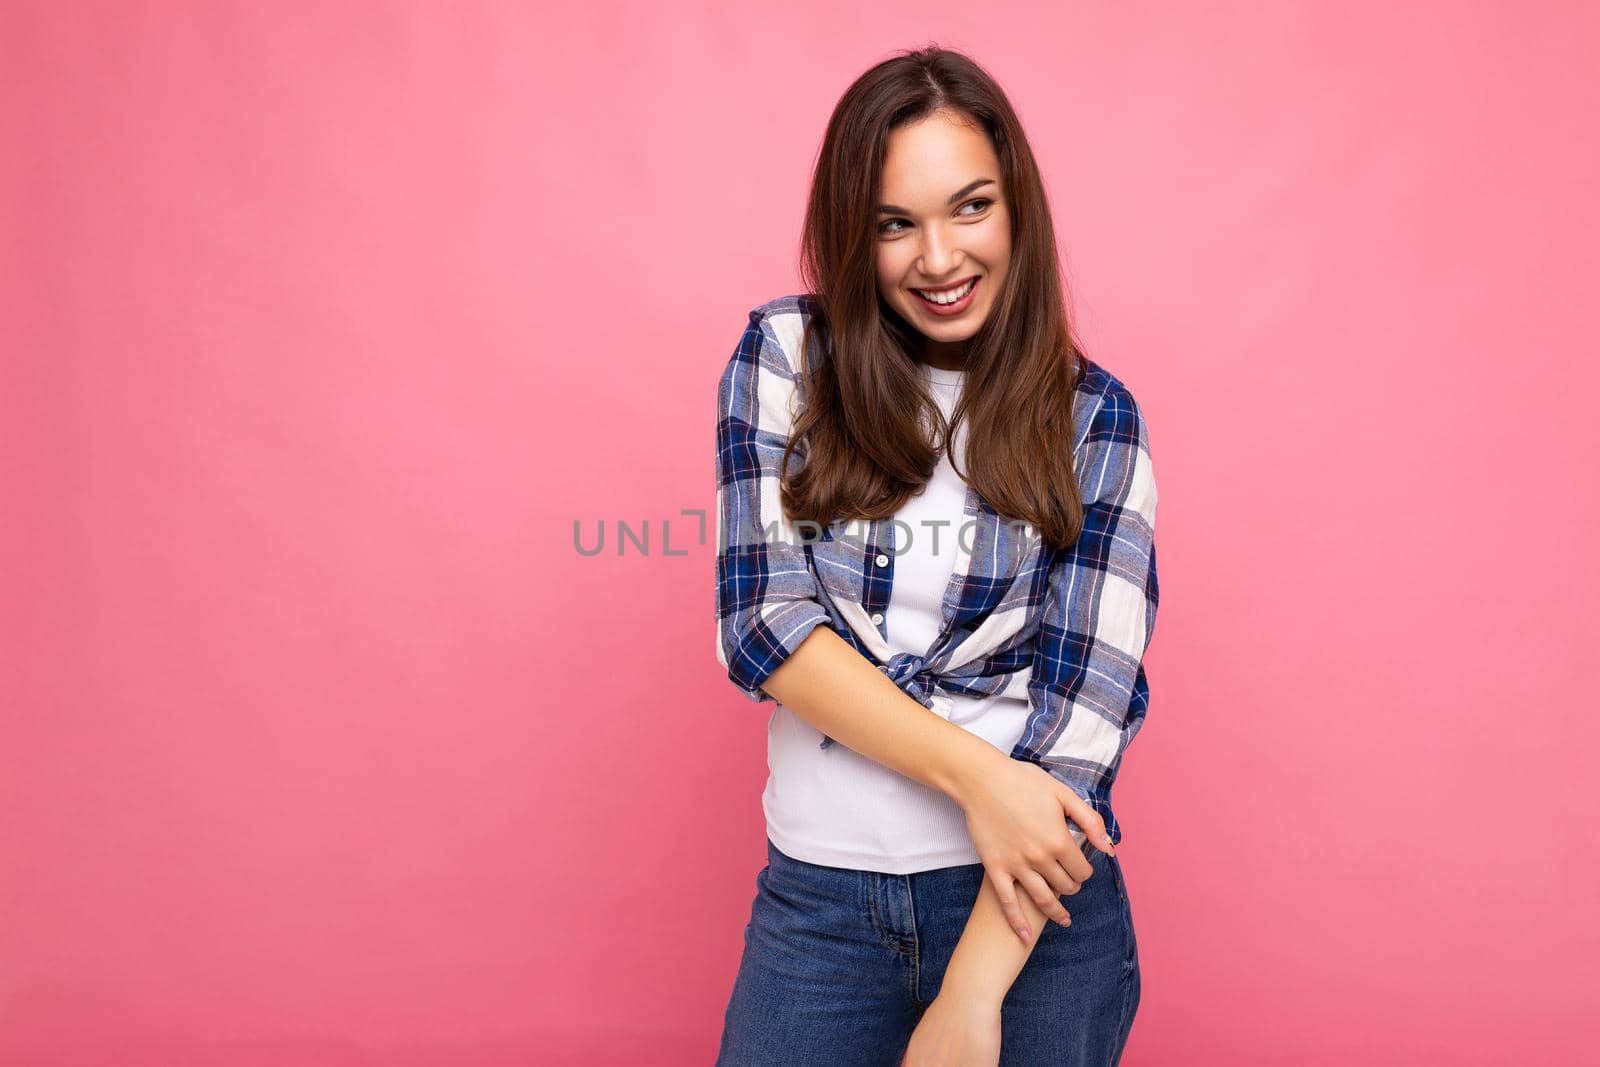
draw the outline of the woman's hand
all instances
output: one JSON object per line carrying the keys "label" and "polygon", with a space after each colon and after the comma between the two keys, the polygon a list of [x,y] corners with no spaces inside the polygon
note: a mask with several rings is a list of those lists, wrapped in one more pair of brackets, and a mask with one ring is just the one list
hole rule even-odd
{"label": "woman's hand", "polygon": [[1080,849],[1066,820],[1070,818],[1105,853],[1113,850],[1103,821],[1083,799],[1038,764],[1014,759],[995,749],[995,757],[973,767],[952,795],[964,810],[969,833],[1010,925],[1026,945],[1030,943],[1026,917],[1017,901],[1015,885],[1022,887],[1045,915],[1066,926],[1071,918],[1058,896],[1075,894],[1094,870]]}
{"label": "woman's hand", "polygon": [[901,1067],[997,1067],[1001,1046],[1001,998],[947,995],[942,991],[926,1009],[910,1039]]}

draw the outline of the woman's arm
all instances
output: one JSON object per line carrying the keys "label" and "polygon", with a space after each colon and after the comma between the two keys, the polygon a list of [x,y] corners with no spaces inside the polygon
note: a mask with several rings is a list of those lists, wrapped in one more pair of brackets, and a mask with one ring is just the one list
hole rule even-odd
{"label": "woman's arm", "polygon": [[[979,910],[988,902],[1017,940],[1032,946],[1044,914],[1066,926],[1071,918],[1058,897],[1078,888],[1063,865],[1090,872],[1062,811],[1065,804],[1074,804],[1073,818],[1097,829],[1108,849],[1111,843],[1089,806],[1037,765],[1014,759],[977,735],[946,720],[910,697],[829,627],[817,626],[761,685],[764,690],[822,733],[898,773],[947,793],[965,812],[980,855],[1005,857],[1000,863],[985,861],[989,876]],[[1062,861],[1034,850],[1034,843],[1058,831],[1075,855]],[[994,882],[998,869],[1017,880],[1003,897]],[[1013,980],[1028,956],[1023,950],[1006,982]],[[990,926],[985,920],[979,926],[985,944]]]}
{"label": "woman's arm", "polygon": [[952,723],[915,701],[828,626],[817,626],[765,681],[761,687],[811,726],[857,752],[909,778],[939,790],[960,802],[978,779],[992,775],[996,765],[1011,762],[1009,757],[980,737]]}
{"label": "woman's arm", "polygon": [[[1032,935],[1019,945],[1013,937],[1008,918],[1000,908],[992,882],[985,879],[976,905],[941,982],[938,995],[923,1014],[908,1043],[902,1063],[910,1067],[949,1063],[997,1063],[1001,1052],[1002,1009],[1005,996],[1031,954],[1038,937]],[[1029,901],[1026,912],[1030,930],[1041,930],[1042,914]]]}
{"label": "woman's arm", "polygon": [[718,393],[717,452],[718,493],[717,652],[733,683],[754,702],[777,700],[829,737],[908,777],[960,799],[969,781],[1006,756],[989,744],[918,703],[831,629],[816,579],[779,503],[783,446],[792,432],[795,363],[761,310],[752,311],[737,348],[722,373]]}
{"label": "woman's arm", "polygon": [[991,880],[984,879],[977,901],[942,980],[938,997],[954,996],[964,1002],[973,1002],[997,1009],[1029,958],[1043,928],[1044,916],[1031,899],[1023,896],[1022,903],[1031,934],[1024,944],[1015,937],[1001,908]]}

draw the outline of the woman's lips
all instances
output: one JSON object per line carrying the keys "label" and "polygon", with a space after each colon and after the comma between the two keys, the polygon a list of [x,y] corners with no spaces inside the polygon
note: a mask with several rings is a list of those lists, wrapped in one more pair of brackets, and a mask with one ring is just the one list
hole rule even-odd
{"label": "woman's lips", "polygon": [[966,295],[959,300],[949,304],[937,304],[925,298],[913,288],[913,293],[919,305],[930,314],[942,317],[948,317],[961,314],[971,306],[982,280],[980,276],[973,280],[972,284]]}

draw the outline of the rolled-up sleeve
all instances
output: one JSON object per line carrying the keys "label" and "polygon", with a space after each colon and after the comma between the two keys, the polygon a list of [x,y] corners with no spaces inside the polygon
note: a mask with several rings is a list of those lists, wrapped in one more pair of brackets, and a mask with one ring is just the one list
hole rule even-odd
{"label": "rolled-up sleeve", "polygon": [[[1157,496],[1144,418],[1130,393],[1119,384],[1108,390],[1091,418],[1078,466],[1086,510],[1082,533],[1073,545],[1057,550],[1051,563],[1028,690],[1034,712],[1015,752],[1037,752],[1040,764],[1079,793],[1105,818],[1109,813],[1109,789],[1124,751],[1142,725],[1150,696],[1142,661],[1154,632],[1158,600],[1154,534]],[[1114,841],[1121,832],[1111,826]]]}
{"label": "rolled-up sleeve", "polygon": [[795,373],[788,355],[759,309],[752,312],[736,350],[721,375],[718,393],[717,446],[717,547],[716,580],[717,657],[735,686],[754,702],[774,700],[761,688],[768,676],[790,656],[815,627],[830,620],[795,528],[785,517],[779,500],[780,466],[794,418]]}

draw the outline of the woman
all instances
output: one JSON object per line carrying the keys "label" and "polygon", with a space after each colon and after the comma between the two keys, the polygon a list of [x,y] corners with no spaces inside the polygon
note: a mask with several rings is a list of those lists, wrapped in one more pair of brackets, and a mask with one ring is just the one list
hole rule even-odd
{"label": "woman", "polygon": [[1149,696],[1142,665],[1158,603],[1153,532],[1156,497],[1143,419],[1128,388],[1073,343],[1042,181],[1017,119],[996,82],[968,58],[939,48],[898,54],[868,71],[843,95],[827,128],[804,223],[802,268],[809,291],[757,306],[718,387],[718,660],[752,701],[776,701],[769,724],[768,849],[722,1034],[719,1064],[1020,1064],[1115,1064],[1120,1057],[1141,995],[1137,952],[1109,794],[1123,751],[1140,728]]}

